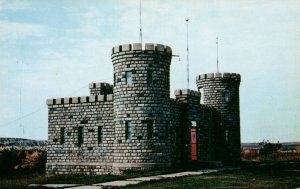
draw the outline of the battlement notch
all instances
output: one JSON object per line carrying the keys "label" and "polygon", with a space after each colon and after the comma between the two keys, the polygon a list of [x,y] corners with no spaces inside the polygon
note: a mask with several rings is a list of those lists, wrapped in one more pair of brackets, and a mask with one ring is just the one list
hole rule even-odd
{"label": "battlement notch", "polygon": [[144,51],[142,50],[151,51],[165,52],[171,54],[172,54],[172,49],[168,46],[160,44],[148,43],[145,44],[144,49],[141,43],[134,43],[132,44],[125,44],[116,46],[112,48],[112,54],[129,51]]}

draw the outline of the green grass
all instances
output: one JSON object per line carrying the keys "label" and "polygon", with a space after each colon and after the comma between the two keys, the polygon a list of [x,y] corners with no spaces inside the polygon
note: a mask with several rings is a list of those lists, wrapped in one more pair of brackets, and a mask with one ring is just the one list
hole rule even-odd
{"label": "green grass", "polygon": [[[255,189],[276,188],[274,189],[293,188],[300,187],[300,161],[292,163],[290,162],[275,162],[274,164],[265,166],[257,166],[257,163],[242,163],[242,170],[225,171],[197,176],[184,177],[180,178],[157,181],[146,182],[138,185],[133,185],[124,188],[140,188],[144,189],[151,188],[162,188],[160,189],[169,188],[200,188],[198,189],[206,188],[227,189],[231,188],[242,189]],[[132,173],[128,172],[126,175],[120,176],[113,176],[109,175],[101,176],[69,176],[47,177],[39,174],[4,176],[0,176],[0,189],[11,188],[26,188],[26,186],[33,183],[38,184],[84,184],[88,185],[115,180],[120,180],[137,177],[171,173],[172,172],[185,171],[182,169],[173,169],[169,170],[163,169],[162,170],[158,170],[139,173]],[[38,189],[43,187],[34,187]]]}
{"label": "green grass", "polygon": [[277,163],[270,165],[259,167],[250,167],[248,166],[240,170],[230,171],[225,171],[211,174],[196,176],[184,177],[175,179],[171,179],[158,181],[147,182],[137,185],[133,185],[124,188],[129,189],[136,189],[134,188],[145,189],[153,188],[162,189],[179,189],[183,188],[188,189],[228,189],[293,189],[300,186],[300,162],[294,163],[293,164],[286,162],[277,162]]}
{"label": "green grass", "polygon": [[[82,176],[78,175],[60,176],[47,177],[41,174],[26,174],[24,175],[20,174],[14,175],[0,176],[0,189],[6,189],[13,188],[11,189],[20,188],[26,188],[30,184],[79,184],[88,185],[105,182],[117,180],[122,180],[132,178],[162,174],[166,174],[174,172],[179,172],[185,169],[158,169],[156,170],[147,171],[141,172],[127,172],[126,174],[118,176],[107,175],[95,176]],[[42,187],[33,187],[36,188],[44,188]]]}

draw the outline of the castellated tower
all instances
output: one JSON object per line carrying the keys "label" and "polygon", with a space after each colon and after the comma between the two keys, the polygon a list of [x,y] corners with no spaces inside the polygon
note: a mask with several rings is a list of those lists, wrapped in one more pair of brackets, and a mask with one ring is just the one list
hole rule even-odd
{"label": "castellated tower", "polygon": [[235,73],[210,73],[206,74],[200,75],[196,78],[197,86],[203,99],[203,104],[210,106],[214,108],[218,111],[219,123],[215,131],[216,140],[216,147],[217,157],[219,160],[230,161],[240,161],[240,149],[241,145],[240,136],[240,122],[239,99],[239,87],[241,79],[240,75]]}
{"label": "castellated tower", "polygon": [[[122,174],[128,170],[135,171],[151,169],[179,164],[185,166],[189,164],[193,166],[207,161],[240,161],[240,123],[239,100],[239,87],[241,78],[239,74],[231,73],[214,73],[199,75],[197,79],[197,86],[201,93],[187,89],[180,89],[175,91],[175,99],[170,98],[170,67],[172,56],[172,51],[170,47],[158,44],[144,44],[137,43],[116,46],[112,50],[111,58],[114,70],[114,84],[94,82],[89,84],[90,96],[66,97],[47,99],[48,111],[48,141],[46,175],[82,174],[87,175]],[[203,99],[203,104],[199,103],[201,95]]]}
{"label": "castellated tower", "polygon": [[141,43],[136,43],[117,46],[113,48],[111,57],[114,69],[114,100],[113,107],[115,128],[115,136],[113,156],[113,172],[116,174],[120,173],[129,168],[136,170],[142,170],[159,166],[169,166],[171,157],[170,144],[166,136],[167,131],[170,118],[170,87],[169,83],[170,67],[172,55],[172,51],[170,47],[158,44],[145,44],[144,48]]}

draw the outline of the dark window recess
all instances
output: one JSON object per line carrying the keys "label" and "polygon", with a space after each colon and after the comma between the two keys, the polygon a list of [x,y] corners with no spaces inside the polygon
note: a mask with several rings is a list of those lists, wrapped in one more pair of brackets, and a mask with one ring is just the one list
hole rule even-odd
{"label": "dark window recess", "polygon": [[141,136],[137,136],[137,140],[142,140],[143,137]]}
{"label": "dark window recess", "polygon": [[126,133],[125,134],[126,136],[125,137],[127,141],[129,139],[130,141],[132,133],[132,128],[131,121],[126,121],[125,128],[126,126]]}
{"label": "dark window recess", "polygon": [[94,132],[96,130],[92,129],[88,129],[88,132]]}
{"label": "dark window recess", "polygon": [[130,64],[127,64],[127,68],[130,68]]}
{"label": "dark window recess", "polygon": [[71,119],[73,118],[73,115],[69,115],[68,118]]}
{"label": "dark window recess", "polygon": [[167,121],[166,123],[165,132],[165,136],[168,137],[169,133],[169,129],[170,121]]}
{"label": "dark window recess", "polygon": [[118,140],[118,143],[122,143],[122,140]]}
{"label": "dark window recess", "polygon": [[149,67],[152,67],[152,64],[149,64]]}
{"label": "dark window recess", "polygon": [[102,143],[103,141],[103,127],[102,126],[98,126],[98,144]]}
{"label": "dark window recess", "polygon": [[117,82],[121,82],[121,78],[119,78],[118,77]]}
{"label": "dark window recess", "polygon": [[116,73],[114,73],[114,87],[116,84]]}
{"label": "dark window recess", "polygon": [[55,138],[54,137],[53,142],[58,142],[58,140],[59,139]]}
{"label": "dark window recess", "polygon": [[153,84],[157,84],[157,80],[153,80]]}
{"label": "dark window recess", "polygon": [[229,133],[228,129],[225,129],[225,139],[227,143],[229,138]]}
{"label": "dark window recess", "polygon": [[80,120],[80,124],[87,124],[88,122],[89,121],[85,119],[81,121]]}
{"label": "dark window recess", "polygon": [[147,70],[147,82],[148,84],[152,84],[153,82],[153,71],[151,70]]}
{"label": "dark window recess", "polygon": [[93,150],[93,147],[89,147],[86,149],[90,150]]}
{"label": "dark window recess", "polygon": [[83,142],[84,138],[83,137],[83,127],[78,127],[78,145],[80,146]]}
{"label": "dark window recess", "polygon": [[65,136],[66,132],[65,134],[65,128],[60,128],[60,144],[64,144],[65,140]]}
{"label": "dark window recess", "polygon": [[130,116],[130,114],[127,114],[128,119]]}
{"label": "dark window recess", "polygon": [[67,136],[71,136],[71,132],[67,132]]}
{"label": "dark window recess", "polygon": [[99,120],[103,119],[99,116],[95,119]]}
{"label": "dark window recess", "polygon": [[147,123],[147,137],[148,139],[152,139],[153,135],[153,121],[152,120],[148,120]]}
{"label": "dark window recess", "polygon": [[49,111],[56,111],[56,108],[50,108]]}
{"label": "dark window recess", "polygon": [[138,97],[144,97],[144,93],[140,93],[139,92]]}
{"label": "dark window recess", "polygon": [[170,83],[169,78],[168,74],[169,76],[168,72],[166,73],[165,74],[165,78],[167,89],[169,86],[169,81]]}

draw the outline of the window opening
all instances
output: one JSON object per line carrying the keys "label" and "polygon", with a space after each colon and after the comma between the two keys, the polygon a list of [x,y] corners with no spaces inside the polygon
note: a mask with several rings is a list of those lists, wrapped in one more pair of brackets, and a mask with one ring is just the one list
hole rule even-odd
{"label": "window opening", "polygon": [[126,137],[125,135],[126,140],[130,139],[129,140],[131,139],[132,131],[132,126],[131,121],[126,121],[126,126],[125,124],[126,130],[126,134],[125,132]]}
{"label": "window opening", "polygon": [[126,72],[126,84],[128,85],[132,85],[132,72]]}
{"label": "window opening", "polygon": [[225,102],[229,102],[230,100],[230,95],[228,91],[225,91],[224,94],[224,98]]}
{"label": "window opening", "polygon": [[64,144],[65,142],[65,138],[66,134],[65,130],[66,132],[65,128],[60,128],[60,144]]}
{"label": "window opening", "polygon": [[227,128],[225,131],[225,139],[228,143],[229,133],[228,129]]}
{"label": "window opening", "polygon": [[152,139],[153,135],[153,121],[152,120],[148,120],[147,123],[147,137],[148,139]]}
{"label": "window opening", "polygon": [[80,146],[83,142],[83,127],[78,127],[78,145]]}
{"label": "window opening", "polygon": [[147,73],[147,82],[148,84],[152,84],[153,82],[153,71],[152,70],[148,70]]}
{"label": "window opening", "polygon": [[102,143],[103,139],[103,131],[102,126],[98,126],[98,144]]}

